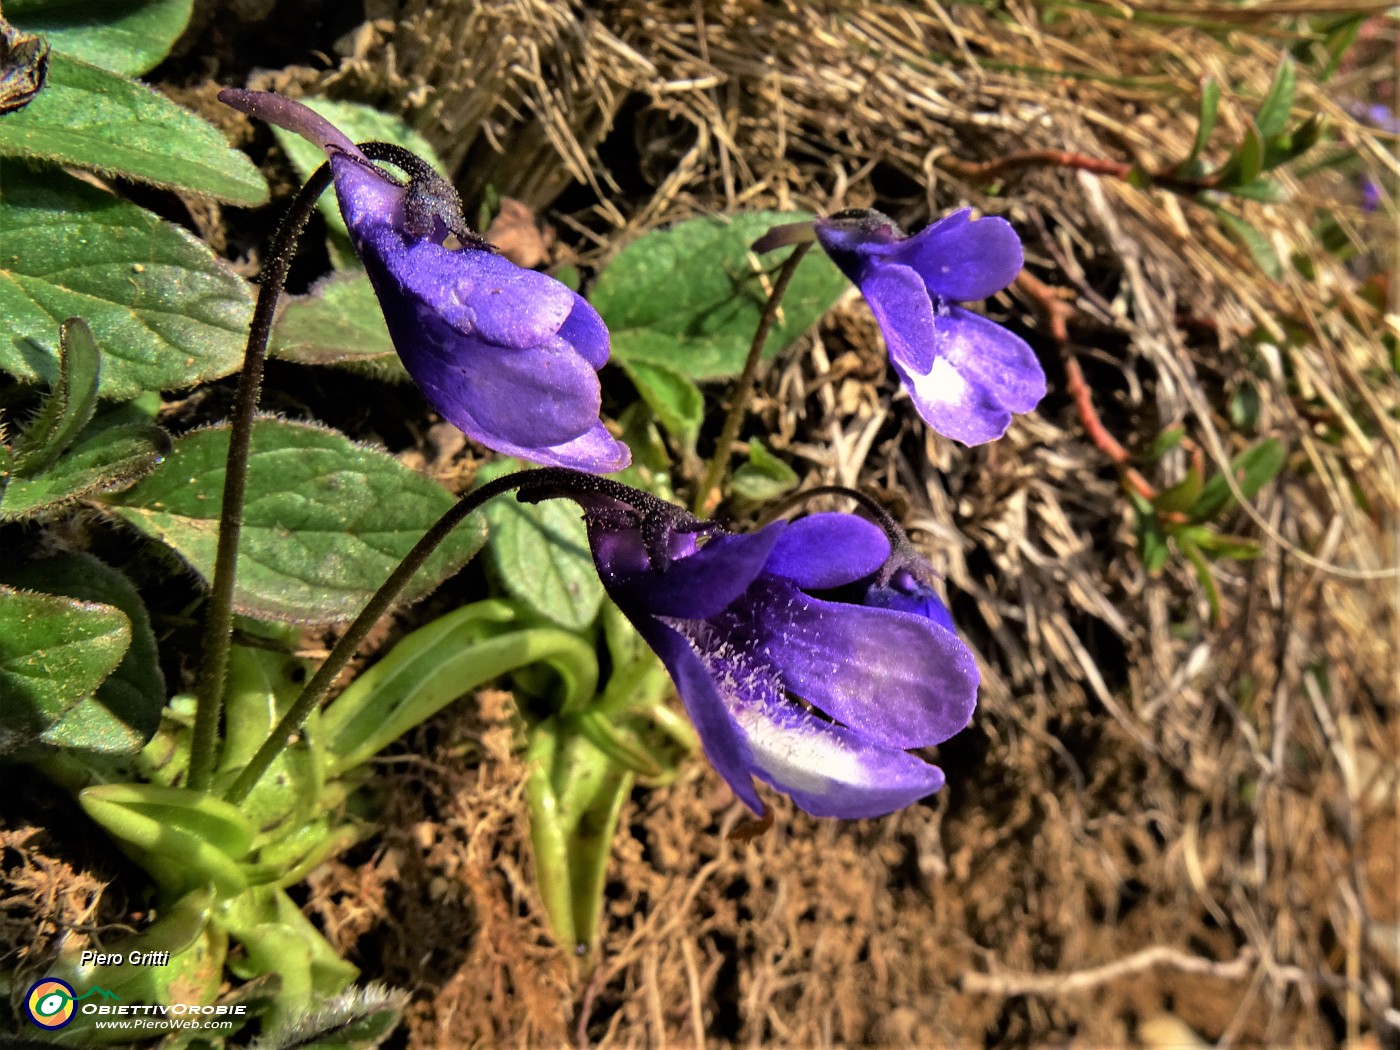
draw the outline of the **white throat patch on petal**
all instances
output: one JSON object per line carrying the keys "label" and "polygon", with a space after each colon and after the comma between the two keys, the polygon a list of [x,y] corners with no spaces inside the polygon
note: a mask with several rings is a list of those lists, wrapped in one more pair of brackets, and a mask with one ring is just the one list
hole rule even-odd
{"label": "white throat patch on petal", "polygon": [[807,716],[783,725],[759,704],[733,712],[748,740],[756,766],[782,788],[818,795],[828,794],[836,786],[863,786],[868,784],[870,774],[858,757],[830,733],[822,732],[818,725],[806,724]]}
{"label": "white throat patch on petal", "polygon": [[937,357],[933,362],[931,370],[926,375],[909,374],[908,379],[911,383],[916,400],[930,403],[955,405],[964,403],[970,390],[968,382],[945,357]]}

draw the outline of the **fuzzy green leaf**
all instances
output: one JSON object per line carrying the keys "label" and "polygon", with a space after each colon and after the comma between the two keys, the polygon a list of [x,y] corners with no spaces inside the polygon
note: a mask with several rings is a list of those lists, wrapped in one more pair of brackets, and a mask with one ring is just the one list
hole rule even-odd
{"label": "fuzzy green leaf", "polygon": [[167,55],[189,21],[194,0],[6,0],[5,16],[28,31],[44,34],[54,49],[72,57],[118,73],[134,76],[147,72]]}
{"label": "fuzzy green leaf", "polygon": [[1146,571],[1153,576],[1160,573],[1166,563],[1168,553],[1167,538],[1155,509],[1151,503],[1139,496],[1134,494],[1130,496],[1136,514],[1135,531],[1137,536],[1139,556]]}
{"label": "fuzzy green leaf", "polygon": [[1156,437],[1143,458],[1148,462],[1155,462],[1179,445],[1185,436],[1185,428],[1179,424],[1175,424],[1166,428]]}
{"label": "fuzzy green leaf", "polygon": [[376,753],[462,695],[488,681],[513,672],[548,669],[556,686],[550,702],[562,707],[581,707],[596,699],[599,662],[592,642],[572,632],[534,623],[534,617],[512,603],[488,599],[455,610],[402,638],[390,653],[358,677],[324,712],[320,727],[326,747],[327,775],[342,775],[369,760]]}
{"label": "fuzzy green leaf", "polygon": [[[289,622],[325,623],[352,619],[423,534],[452,505],[451,495],[382,452],[356,445],[338,433],[315,426],[264,419],[254,425],[235,602],[237,612],[260,618]],[[128,491],[106,499],[116,514],[141,531],[168,544],[206,580],[213,568],[228,444],[227,429],[220,427],[193,432],[177,440],[171,455],[157,470]],[[404,600],[420,598],[467,562],[482,544],[484,530],[478,521],[461,525],[436,551],[406,590]]]}
{"label": "fuzzy green leaf", "polygon": [[[774,252],[758,257],[748,247],[771,227],[811,218],[801,213],[755,212],[724,218],[695,218],[668,229],[650,232],[620,252],[597,281],[590,300],[613,332],[613,352],[619,362],[638,360],[659,363],[691,379],[702,380],[736,376],[742,368],[783,252]],[[781,314],[763,350],[771,359],[815,324],[849,285],[845,278],[821,252],[810,252],[797,269],[783,301]]]}
{"label": "fuzzy green leaf", "polygon": [[1291,131],[1282,133],[1271,138],[1266,141],[1263,163],[1264,170],[1271,170],[1296,159],[1309,150],[1319,141],[1326,127],[1326,123],[1320,114],[1313,114]]}
{"label": "fuzzy green leaf", "polygon": [[80,318],[70,318],[60,326],[59,378],[47,394],[37,417],[16,444],[13,472],[17,477],[31,477],[49,467],[68,447],[79,432],[90,420],[96,407],[100,368],[100,357],[90,329]]}
{"label": "fuzzy green leaf", "polygon": [[84,601],[0,585],[0,755],[38,738],[95,691],[115,671],[132,642],[131,622],[121,610],[105,603]]}
{"label": "fuzzy green leaf", "polygon": [[[490,503],[483,512],[489,524],[488,545],[492,563],[507,591],[549,621],[574,630],[583,630],[593,623],[605,594],[590,552],[586,527],[576,506],[568,500],[553,500],[535,504],[524,504],[505,496]],[[516,460],[504,459],[484,466],[478,474],[479,484],[524,466]]]}
{"label": "fuzzy green leaf", "polygon": [[11,161],[0,165],[0,323],[0,368],[25,381],[43,381],[53,387],[58,375],[57,322],[81,314],[101,349],[100,396],[125,400],[149,390],[177,389],[232,372],[240,363],[253,300],[248,285],[196,238],[150,213],[58,171],[32,172]]}
{"label": "fuzzy green leaf", "polygon": [[1271,179],[1259,178],[1250,183],[1234,186],[1229,189],[1230,193],[1236,196],[1265,203],[1276,203],[1288,200],[1289,194],[1281,183]]}
{"label": "fuzzy green leaf", "polygon": [[1194,462],[1189,468],[1185,477],[1179,482],[1161,491],[1152,502],[1157,510],[1164,513],[1177,512],[1185,512],[1199,496],[1204,483],[1203,475]]}
{"label": "fuzzy green leaf", "polygon": [[688,451],[693,451],[704,417],[705,404],[702,392],[692,381],[673,368],[654,361],[628,358],[621,361],[621,366],[657,419],[681,444]]}
{"label": "fuzzy green leaf", "polygon": [[29,105],[0,119],[0,156],[22,157],[73,166],[244,205],[263,204],[269,196],[265,179],[244,154],[231,148],[217,129],[153,90],[126,77],[56,52],[52,54],[47,85]]}
{"label": "fuzzy green leaf", "polygon": [[146,424],[98,425],[88,429],[56,465],[36,477],[25,479],[13,478],[0,494],[0,522],[44,516],[100,491],[115,491],[130,485],[156,468],[171,449],[170,438],[162,429]]}
{"label": "fuzzy green leaf", "polygon": [[164,680],[159,667],[157,647],[145,605],[132,583],[119,571],[90,555],[79,553],[66,553],[28,563],[5,577],[5,583],[120,609],[130,623],[131,644],[115,670],[97,689],[95,694],[81,701],[39,737],[41,743],[66,749],[112,754],[136,754],[155,733],[166,701]]}
{"label": "fuzzy green leaf", "polygon": [[735,471],[731,490],[736,496],[756,502],[763,502],[774,498],[796,487],[799,482],[798,476],[789,464],[770,453],[758,439],[754,438],[749,441],[748,460]]}
{"label": "fuzzy green leaf", "polygon": [[273,357],[310,365],[340,364],[350,366],[369,366],[376,370],[391,371],[406,379],[406,374],[399,362],[378,301],[366,273],[362,270],[338,272],[315,284],[308,294],[288,299],[274,326],[270,351]]}

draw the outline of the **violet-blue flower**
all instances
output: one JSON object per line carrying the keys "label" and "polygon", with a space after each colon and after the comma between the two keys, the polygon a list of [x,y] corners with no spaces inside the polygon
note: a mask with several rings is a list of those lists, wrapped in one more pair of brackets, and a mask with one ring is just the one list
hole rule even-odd
{"label": "violet-blue flower", "polygon": [[751,534],[733,535],[654,498],[599,478],[591,489],[562,488],[549,492],[522,490],[522,500],[566,495],[583,505],[595,563],[608,593],[667,667],[708,758],[741,800],[757,814],[765,810],[752,780],[755,776],[791,796],[798,807],[816,816],[854,818],[887,815],[941,788],[943,771],[906,750],[941,743],[965,727],[974,711],[979,675],[974,658],[931,589],[903,568],[890,572],[892,545],[884,530],[853,514],[815,514],[792,523],[778,522]]}
{"label": "violet-blue flower", "polygon": [[[389,175],[333,125],[305,106],[273,94],[230,89],[219,93],[222,102],[301,135],[327,151],[340,210],[379,300],[393,343],[407,371],[437,412],[483,446],[538,463],[606,474],[630,463],[629,449],[610,435],[599,419],[601,393],[597,372],[609,357],[610,337],[599,315],[581,296],[553,278],[514,265],[465,228],[455,191],[423,161],[402,150],[390,162],[410,169],[407,184]],[[461,246],[446,246],[452,236]]]}
{"label": "violet-blue flower", "polygon": [[835,263],[862,291],[885,337],[892,362],[920,414],[938,433],[974,446],[1003,436],[1014,414],[1031,411],[1046,393],[1045,375],[1033,351],[1023,340],[991,320],[953,304],[986,298],[1010,284],[1023,264],[1022,246],[1012,226],[1001,218],[972,219],[965,208],[908,237],[886,215],[870,210],[845,211],[813,222],[816,238]]}

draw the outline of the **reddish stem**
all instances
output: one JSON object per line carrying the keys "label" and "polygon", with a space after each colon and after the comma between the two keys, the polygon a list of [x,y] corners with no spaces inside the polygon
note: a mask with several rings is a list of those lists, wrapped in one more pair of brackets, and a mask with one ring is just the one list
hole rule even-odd
{"label": "reddish stem", "polygon": [[[989,181],[1006,172],[1028,167],[1054,167],[1083,171],[1127,181],[1134,169],[1134,164],[1094,157],[1069,151],[1048,148],[1017,151],[983,162],[973,162],[946,155],[938,161],[939,167],[957,176],[976,181]],[[1215,186],[1215,176],[1185,178],[1177,175],[1171,167],[1155,172],[1140,172],[1153,187],[1189,196]]]}
{"label": "reddish stem", "polygon": [[993,178],[1008,170],[1024,167],[1041,166],[1066,168],[1126,179],[1131,169],[1131,164],[1108,160],[1056,149],[1034,149],[1014,152],[985,162],[970,162],[951,157],[943,159],[941,166],[957,175],[971,179],[984,180]]}
{"label": "reddish stem", "polygon": [[1067,379],[1067,389],[1073,398],[1083,427],[1093,444],[1119,468],[1124,483],[1144,499],[1153,500],[1157,490],[1130,464],[1131,455],[1103,424],[1094,406],[1092,393],[1077,359],[1070,349],[1068,320],[1076,311],[1052,289],[1024,269],[1016,278],[1016,285],[1034,300],[1046,322],[1051,336],[1062,357]]}

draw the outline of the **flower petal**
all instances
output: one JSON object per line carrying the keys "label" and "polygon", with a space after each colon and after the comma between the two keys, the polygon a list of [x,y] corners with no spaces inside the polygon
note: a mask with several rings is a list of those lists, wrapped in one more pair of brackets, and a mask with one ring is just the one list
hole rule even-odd
{"label": "flower petal", "polygon": [[619,530],[597,527],[590,536],[596,563],[605,587],[622,610],[689,620],[701,620],[716,616],[742,596],[761,572],[786,523],[777,522],[755,533],[714,537],[689,556],[672,561],[664,571],[628,572],[637,563],[635,546],[641,543],[636,530]]}
{"label": "flower petal", "polygon": [[790,703],[782,706],[751,705],[736,713],[752,756],[752,773],[792,797],[798,807],[817,817],[859,818],[881,816],[896,811],[938,790],[945,783],[942,770],[903,750],[881,746],[844,727],[827,723]]}
{"label": "flower petal", "polygon": [[[392,232],[404,222],[403,205],[407,192],[367,160],[353,158],[335,151],[330,159],[337,199],[348,228],[355,237],[358,232],[380,227]],[[401,241],[402,235],[394,234],[394,240]]]}
{"label": "flower petal", "polygon": [[574,310],[579,297],[572,290],[548,275],[519,267],[503,257],[487,251],[453,250],[429,244],[414,252],[405,284],[427,301],[435,303],[445,318],[459,330],[503,347],[522,349],[533,348],[559,332]]}
{"label": "flower petal", "polygon": [[967,301],[987,298],[1009,285],[1021,269],[1024,259],[1021,242],[1013,227],[1002,218],[992,217],[970,220],[970,210],[964,209],[946,217],[899,244],[887,257],[892,262],[910,266],[919,273],[931,295],[951,301]]}
{"label": "flower petal", "polygon": [[[933,590],[919,582],[910,580],[903,586],[873,586],[868,589],[862,604],[873,607],[890,609],[914,614],[930,620],[951,632],[957,631],[947,607]],[[900,574],[896,574],[896,584],[900,582]]]}
{"label": "flower petal", "polygon": [[1046,394],[1046,376],[1035,353],[1025,341],[995,322],[969,310],[954,306],[949,308],[947,319],[940,318],[936,355],[944,357],[964,376],[989,388],[1003,405],[1014,414],[1032,411]]}
{"label": "flower petal", "polygon": [[574,292],[573,308],[556,334],[582,355],[595,370],[600,368],[608,361],[610,349],[610,336],[605,324],[595,309],[581,296]]}
{"label": "flower petal", "polygon": [[859,282],[859,287],[877,321],[888,346],[891,358],[903,361],[907,367],[918,373],[927,372],[933,363],[936,329],[934,306],[919,274],[911,268],[878,260],[870,260]]}
{"label": "flower petal", "polygon": [[893,354],[891,358],[921,416],[940,434],[973,446],[1003,436],[1014,411],[1029,411],[1045,393],[1044,373],[1026,342],[995,323],[959,307],[948,307],[938,319],[934,361],[926,373],[914,370]]}
{"label": "flower petal", "polygon": [[940,743],[966,727],[974,711],[980,675],[973,654],[955,633],[922,616],[895,610],[824,601],[805,595],[781,579],[769,578],[756,585],[746,598],[756,621],[764,627],[763,648],[789,690],[875,743],[903,749]]}
{"label": "flower petal", "polygon": [[690,719],[696,729],[706,756],[740,799],[756,814],[761,814],[764,807],[753,784],[751,775],[752,757],[749,746],[735,719],[720,696],[710,671],[689,640],[672,628],[648,616],[627,614],[643,638],[667,667]]}
{"label": "flower petal", "polygon": [[788,578],[804,589],[830,589],[853,582],[877,571],[890,556],[890,542],[883,530],[865,519],[847,513],[821,513],[807,516],[790,523],[777,541],[767,562],[766,571]]}
{"label": "flower petal", "polygon": [[365,260],[399,356],[417,385],[444,418],[490,447],[544,448],[570,441],[586,433],[597,422],[602,395],[597,374],[584,359],[556,338],[534,348],[505,350],[477,337],[465,335],[444,321],[429,303],[396,294],[392,281],[368,255]]}
{"label": "flower petal", "polygon": [[627,445],[613,437],[601,422],[597,422],[581,436],[561,444],[542,448],[529,448],[504,444],[496,445],[496,450],[508,455],[514,455],[542,465],[567,467],[595,474],[606,474],[625,469],[631,463],[631,452]]}

